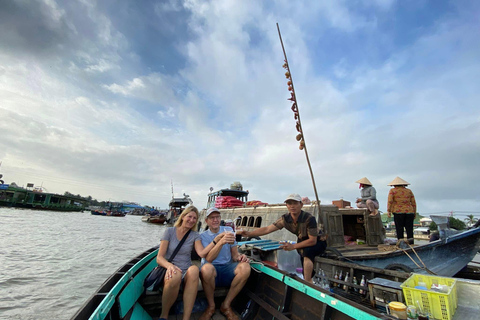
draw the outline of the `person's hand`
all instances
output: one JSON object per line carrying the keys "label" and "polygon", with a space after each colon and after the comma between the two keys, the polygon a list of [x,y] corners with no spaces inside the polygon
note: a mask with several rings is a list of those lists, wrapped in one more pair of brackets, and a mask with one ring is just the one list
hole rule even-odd
{"label": "person's hand", "polygon": [[391,218],[391,214],[392,216],[391,212],[387,212],[388,219],[389,218]]}
{"label": "person's hand", "polygon": [[235,241],[235,234],[232,232],[225,231],[224,233],[224,237],[222,238],[223,244],[233,244]]}
{"label": "person's hand", "polygon": [[243,237],[249,237],[249,232],[247,230],[239,229],[237,230],[237,234],[241,235]]}
{"label": "person's hand", "polygon": [[295,245],[287,242],[285,242],[281,244],[281,248],[286,251],[290,251],[295,250],[294,246]]}
{"label": "person's hand", "polygon": [[217,235],[214,239],[214,241],[218,244],[223,237],[224,239],[225,233],[221,233]]}
{"label": "person's hand", "polygon": [[176,274],[177,272],[181,273],[182,271],[181,269],[173,264],[170,264],[167,268],[166,270],[165,279],[171,279],[175,273]]}
{"label": "person's hand", "polygon": [[246,255],[242,254],[243,255],[239,255],[237,259],[238,262],[245,262],[249,263],[250,261],[250,260]]}

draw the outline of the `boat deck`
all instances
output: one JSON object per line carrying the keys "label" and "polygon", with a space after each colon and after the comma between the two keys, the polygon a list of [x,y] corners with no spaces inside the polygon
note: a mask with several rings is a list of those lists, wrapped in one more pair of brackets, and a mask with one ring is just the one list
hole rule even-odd
{"label": "boat deck", "polygon": [[[222,320],[227,319],[221,313],[219,309],[217,309],[215,313],[212,317],[211,319],[214,320]],[[168,320],[182,320],[183,318],[183,314],[180,314],[176,315],[169,315]],[[203,312],[202,310],[202,312],[192,313],[190,319],[193,320],[198,320],[201,316]],[[239,314],[235,312],[236,315],[240,318],[241,318]]]}

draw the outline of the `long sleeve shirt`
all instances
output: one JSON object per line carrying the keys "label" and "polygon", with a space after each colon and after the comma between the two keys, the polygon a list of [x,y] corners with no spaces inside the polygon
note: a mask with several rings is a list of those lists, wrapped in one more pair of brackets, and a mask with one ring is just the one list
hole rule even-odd
{"label": "long sleeve shirt", "polygon": [[361,199],[364,204],[368,199],[376,201],[376,191],[374,187],[372,186],[366,186],[360,190],[361,194]]}
{"label": "long sleeve shirt", "polygon": [[416,203],[415,198],[412,191],[402,186],[397,186],[389,190],[387,208],[387,212],[398,213],[416,213]]}

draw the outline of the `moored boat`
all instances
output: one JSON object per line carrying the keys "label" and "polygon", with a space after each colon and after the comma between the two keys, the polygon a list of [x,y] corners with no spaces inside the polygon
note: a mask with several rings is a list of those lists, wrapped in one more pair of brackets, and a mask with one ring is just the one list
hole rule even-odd
{"label": "moored boat", "polygon": [[[340,208],[334,205],[318,205],[314,203],[304,205],[302,210],[311,213],[318,221],[327,236],[327,257],[336,260],[351,261],[361,265],[413,272],[425,273],[433,272],[437,275],[451,277],[464,268],[474,257],[480,248],[480,228],[474,228],[461,232],[451,230],[446,227],[446,223],[436,223],[441,229],[441,239],[426,244],[410,246],[406,244],[392,245],[385,245],[385,230],[381,221],[380,215],[370,216],[366,209]],[[288,211],[284,203],[250,207],[219,208],[222,214],[222,219],[236,221],[236,228],[251,230],[270,225]],[[296,237],[287,230],[283,229],[262,237],[262,239],[296,241]],[[208,198],[207,207],[214,205],[217,193],[210,192]],[[206,210],[201,210],[199,222],[204,221]],[[236,190],[229,190],[234,197]]]}

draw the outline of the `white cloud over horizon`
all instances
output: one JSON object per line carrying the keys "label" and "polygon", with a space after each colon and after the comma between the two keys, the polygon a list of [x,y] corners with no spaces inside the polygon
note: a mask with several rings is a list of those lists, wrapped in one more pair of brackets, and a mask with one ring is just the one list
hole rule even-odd
{"label": "white cloud over horizon", "polygon": [[141,4],[131,1],[82,1],[65,3],[50,0],[33,2],[15,1],[0,4],[0,102],[0,171],[7,182],[43,184],[50,192],[70,192],[103,200],[132,201],[165,208],[171,196],[171,180],[176,197],[187,192],[199,208],[205,207],[209,188],[221,189],[238,180],[250,191],[249,199],[276,203],[292,192],[315,198],[304,153],[298,149],[295,126],[284,74],[282,52],[276,26],[278,21],[291,68],[307,145],[320,199],[324,205],[341,198],[353,203],[359,192],[354,181],[366,175],[375,185],[382,212],[386,210],[387,184],[397,176],[409,181],[416,197],[420,214],[453,211],[480,214],[479,180],[480,144],[479,85],[476,78],[480,67],[480,46],[478,39],[480,5],[466,1],[411,2],[387,1],[366,2],[332,1],[297,3],[282,1],[272,4],[253,1],[153,1]]}

